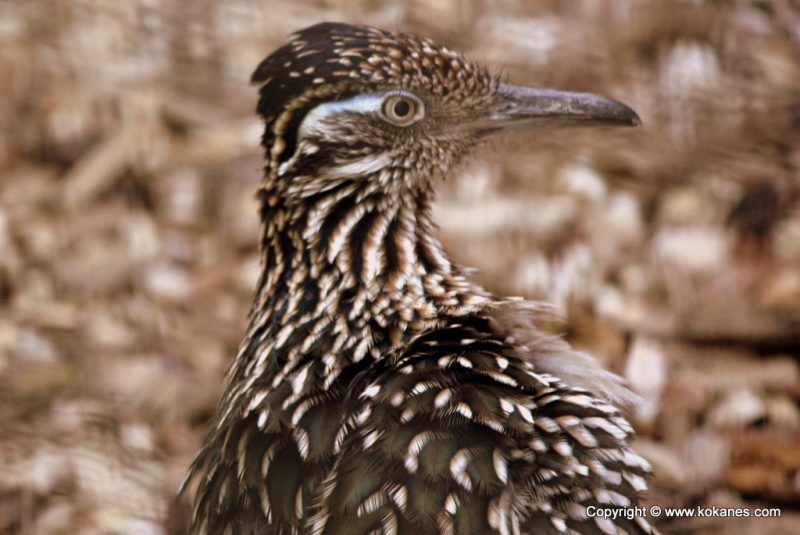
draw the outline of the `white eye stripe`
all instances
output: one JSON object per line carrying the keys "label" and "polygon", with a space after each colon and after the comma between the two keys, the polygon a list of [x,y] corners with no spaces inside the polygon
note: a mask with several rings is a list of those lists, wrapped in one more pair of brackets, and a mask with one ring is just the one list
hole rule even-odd
{"label": "white eye stripe", "polygon": [[328,102],[318,105],[309,112],[303,120],[300,126],[298,133],[300,138],[305,137],[320,122],[330,115],[347,111],[362,113],[374,113],[380,111],[384,97],[384,93],[374,93],[366,95],[358,95],[346,100]]}
{"label": "white eye stripe", "polygon": [[407,92],[394,90],[355,96],[345,100],[328,102],[318,105],[309,112],[302,121],[298,130],[298,139],[304,138],[322,121],[331,115],[343,112],[354,112],[366,114],[380,114],[384,119],[388,120],[382,112],[382,108],[387,99],[387,95],[391,97],[406,95],[409,100],[416,101],[417,107],[414,111],[415,118],[405,123],[410,124],[424,117],[424,109],[421,99]]}

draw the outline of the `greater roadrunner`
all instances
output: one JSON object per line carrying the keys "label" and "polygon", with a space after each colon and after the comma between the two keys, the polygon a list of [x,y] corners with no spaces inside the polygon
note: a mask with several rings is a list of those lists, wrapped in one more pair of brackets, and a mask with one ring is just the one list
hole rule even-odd
{"label": "greater roadrunner", "polygon": [[532,326],[541,307],[525,301],[496,298],[465,278],[466,270],[451,262],[436,239],[430,212],[434,186],[455,164],[490,135],[513,128],[638,124],[638,116],[625,105],[599,96],[508,85],[456,53],[429,40],[365,27],[325,22],[301,31],[259,65],[251,80],[261,86],[258,112],[265,120],[266,173],[257,193],[261,203],[263,268],[246,335],[231,369],[215,425],[192,469],[199,479],[193,528],[197,533],[359,535],[375,534],[650,533],[647,522],[623,516],[613,521],[593,516],[591,506],[622,508],[639,504],[649,467],[627,444],[632,430],[617,408],[632,397],[615,376],[599,368],[593,360]]}

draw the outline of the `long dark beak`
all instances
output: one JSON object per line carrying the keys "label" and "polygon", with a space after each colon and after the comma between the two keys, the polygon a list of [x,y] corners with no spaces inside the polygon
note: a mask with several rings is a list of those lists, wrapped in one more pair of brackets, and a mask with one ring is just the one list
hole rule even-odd
{"label": "long dark beak", "polygon": [[642,124],[639,116],[629,107],[619,102],[595,94],[571,92],[501,84],[497,94],[497,101],[490,109],[488,114],[474,121],[469,127],[485,134],[510,129],[547,129],[584,126],[634,126]]}

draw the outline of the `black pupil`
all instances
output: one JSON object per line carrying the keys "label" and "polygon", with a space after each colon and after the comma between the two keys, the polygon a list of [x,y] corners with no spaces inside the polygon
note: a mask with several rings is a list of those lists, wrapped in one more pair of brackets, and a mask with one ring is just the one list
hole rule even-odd
{"label": "black pupil", "polygon": [[409,114],[411,110],[411,106],[407,100],[398,100],[394,105],[393,111],[397,117],[401,118],[405,118]]}

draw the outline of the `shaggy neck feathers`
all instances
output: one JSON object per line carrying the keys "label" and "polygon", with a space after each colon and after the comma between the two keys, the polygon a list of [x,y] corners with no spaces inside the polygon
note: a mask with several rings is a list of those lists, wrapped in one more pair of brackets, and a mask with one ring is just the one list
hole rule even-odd
{"label": "shaggy neck feathers", "polygon": [[[262,252],[263,269],[248,331],[232,371],[235,392],[230,392],[226,399],[260,399],[258,384],[272,390],[290,378],[295,386],[290,396],[297,399],[314,391],[328,391],[346,367],[385,356],[417,335],[452,319],[480,311],[496,303],[479,287],[465,279],[462,268],[452,263],[433,234],[428,194],[407,190],[389,195],[381,187],[376,177],[358,177],[304,198],[307,210],[286,204],[300,200],[283,196],[274,189],[261,191],[263,221]],[[292,405],[283,398],[281,406]]]}

